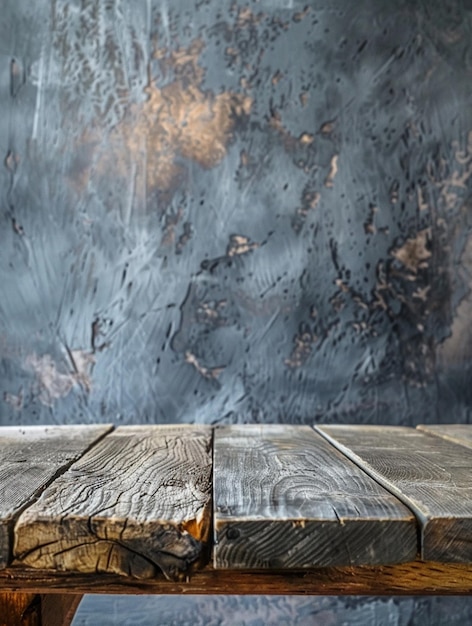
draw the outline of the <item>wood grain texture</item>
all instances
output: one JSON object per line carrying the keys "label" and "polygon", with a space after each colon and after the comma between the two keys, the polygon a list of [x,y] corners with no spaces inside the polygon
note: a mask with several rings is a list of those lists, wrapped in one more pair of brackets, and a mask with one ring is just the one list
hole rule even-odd
{"label": "wood grain texture", "polygon": [[411,560],[417,552],[416,526],[414,517],[408,509],[311,429],[305,426],[266,425],[222,427],[215,430],[214,453],[214,519],[215,535],[214,562],[216,568],[307,568],[317,566],[389,563]]}
{"label": "wood grain texture", "polygon": [[420,523],[421,547],[421,557],[427,560],[472,563],[472,485],[470,480],[472,468],[472,450],[414,429],[405,427],[349,426],[336,425],[316,427],[329,441],[404,502],[414,511]]}
{"label": "wood grain texture", "polygon": [[418,425],[417,429],[432,435],[437,436],[457,444],[460,444],[472,448],[472,425],[468,424],[443,424],[439,425]]}
{"label": "wood grain texture", "polygon": [[189,594],[294,595],[413,595],[472,594],[472,568],[465,564],[448,564],[416,560],[412,562],[382,566],[369,566],[316,568],[308,570],[263,571],[217,570],[209,567],[196,571],[187,581],[170,581],[163,578],[141,579],[108,574],[88,574],[29,569],[21,567],[12,567],[0,572],[0,591],[5,592],[22,592],[57,594],[95,593],[100,594]]}
{"label": "wood grain texture", "polygon": [[96,425],[92,426],[7,427],[0,428],[0,568],[6,566],[10,560],[12,547],[10,538],[15,520],[23,509],[36,498],[45,487],[61,472],[65,471],[70,464],[81,456],[95,442],[110,430],[111,426]]}
{"label": "wood grain texture", "polygon": [[0,626],[43,626],[41,618],[41,600],[40,596],[34,593],[6,593],[0,593]]}
{"label": "wood grain texture", "polygon": [[70,626],[83,594],[76,595],[66,594],[50,594],[7,592],[0,592],[0,626]]}
{"label": "wood grain texture", "polygon": [[204,546],[209,536],[211,489],[211,429],[207,427],[179,426],[136,426],[118,428],[52,484],[35,504],[22,514],[15,528],[15,561],[31,566],[83,572],[111,572],[138,577],[153,577],[160,571],[170,578],[185,575],[191,565],[204,557]]}

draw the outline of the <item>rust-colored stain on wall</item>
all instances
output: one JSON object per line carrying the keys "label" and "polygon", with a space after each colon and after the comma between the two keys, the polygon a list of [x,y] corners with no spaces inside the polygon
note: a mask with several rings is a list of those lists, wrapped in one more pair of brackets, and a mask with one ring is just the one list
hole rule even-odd
{"label": "rust-colored stain on wall", "polygon": [[[187,162],[191,161],[206,169],[214,167],[224,159],[237,121],[250,115],[252,101],[249,95],[227,91],[216,94],[202,86],[205,71],[198,61],[204,46],[203,40],[197,39],[186,48],[179,48],[170,51],[164,48],[158,48],[153,55],[158,61],[159,73],[165,84],[159,88],[154,78],[149,75],[149,83],[145,89],[146,99],[144,103],[131,105],[122,120],[111,132],[105,145],[99,148],[95,174],[99,176],[119,175],[125,179],[132,173],[137,179],[135,192],[150,195],[157,192],[167,199],[186,181]],[[83,143],[92,146],[102,140],[102,128],[85,132]],[[84,172],[78,172],[78,177],[83,179],[78,189],[83,189]],[[92,175],[92,168],[87,168],[88,176]],[[170,75],[172,80],[167,82],[165,78]]]}
{"label": "rust-colored stain on wall", "polygon": [[431,229],[425,229],[418,232],[415,237],[407,239],[405,243],[400,247],[392,251],[392,255],[399,261],[409,270],[415,274],[418,272],[418,269],[424,268],[428,265],[427,261],[432,255],[428,247],[428,242],[430,245],[431,235]]}
{"label": "rust-colored stain on wall", "polygon": [[146,162],[146,183],[150,190],[169,191],[176,185],[185,166],[181,164],[182,157],[191,160],[205,168],[215,167],[225,157],[228,144],[231,140],[235,121],[243,115],[249,115],[251,108],[251,99],[247,96],[230,92],[215,94],[202,89],[203,69],[199,64],[199,57],[204,45],[201,40],[196,40],[186,49],[178,49],[172,53],[159,49],[154,53],[165,73],[173,71],[175,80],[160,88],[151,83],[146,90],[148,100],[131,116],[136,118],[136,122],[125,123],[118,131],[123,133],[126,145],[130,152],[132,160],[139,160],[141,146],[145,144]]}

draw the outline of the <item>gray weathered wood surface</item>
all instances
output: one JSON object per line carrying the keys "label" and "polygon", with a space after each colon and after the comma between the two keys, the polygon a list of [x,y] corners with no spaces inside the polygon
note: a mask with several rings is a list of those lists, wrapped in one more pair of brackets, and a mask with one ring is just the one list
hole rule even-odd
{"label": "gray weathered wood surface", "polygon": [[15,529],[15,562],[35,567],[85,572],[108,572],[140,577],[154,577],[160,570],[169,578],[183,576],[193,563],[202,559],[210,528],[211,500],[211,429],[207,427],[181,426],[135,426],[119,428],[105,438],[50,486],[36,503],[21,514]]}
{"label": "gray weathered wood surface", "polygon": [[420,425],[416,428],[429,434],[437,436],[455,443],[463,445],[472,448],[472,424],[442,424],[440,425]]}
{"label": "gray weathered wood surface", "polygon": [[328,440],[409,506],[415,513],[421,525],[421,557],[427,560],[449,562],[472,562],[472,450],[416,429],[391,426],[339,426],[316,427]]}
{"label": "gray weathered wood surface", "polygon": [[214,443],[214,512],[215,540],[214,559],[216,568],[306,568],[316,566],[391,563],[414,559],[417,549],[416,525],[413,514],[394,497],[310,428],[305,426],[266,425],[262,426],[231,426],[216,429]]}
{"label": "gray weathered wood surface", "polygon": [[11,539],[14,522],[21,511],[38,496],[43,489],[62,471],[83,454],[95,442],[110,430],[111,426],[95,425],[91,426],[6,427],[0,428],[0,567],[6,567],[10,559],[12,547]]}

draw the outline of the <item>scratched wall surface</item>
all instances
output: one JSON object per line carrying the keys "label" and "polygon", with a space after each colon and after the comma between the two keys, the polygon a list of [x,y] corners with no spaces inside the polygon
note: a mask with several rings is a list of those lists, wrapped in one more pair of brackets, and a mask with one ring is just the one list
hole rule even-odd
{"label": "scratched wall surface", "polygon": [[411,1],[239,0],[150,1],[113,0],[3,0],[0,19],[1,189],[0,423],[86,421],[361,421],[405,423],[468,419],[470,400],[472,218],[470,214],[472,161],[472,2],[464,0]]}
{"label": "scratched wall surface", "polygon": [[173,597],[118,597],[111,606],[112,596],[99,596],[91,601],[87,600],[82,603],[74,621],[74,626],[110,626],[118,624],[123,626],[309,626],[460,626],[470,622],[470,614],[466,609],[466,602],[460,598],[388,598],[377,600],[356,597],[346,598],[342,604],[332,597],[314,598],[271,596],[238,598],[234,596],[225,597],[208,597],[188,596],[177,599]]}
{"label": "scratched wall surface", "polygon": [[1,0],[0,15],[0,425],[81,422],[315,422],[414,423],[469,420],[471,403],[472,301],[472,0],[112,0]]}

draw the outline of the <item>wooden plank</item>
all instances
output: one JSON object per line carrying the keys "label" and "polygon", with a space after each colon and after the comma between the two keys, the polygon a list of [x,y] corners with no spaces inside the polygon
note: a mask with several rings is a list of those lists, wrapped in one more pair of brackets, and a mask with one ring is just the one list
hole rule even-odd
{"label": "wooden plank", "polygon": [[162,571],[169,578],[185,576],[192,564],[202,561],[205,556],[204,546],[209,536],[211,505],[211,429],[207,427],[185,426],[131,426],[119,428],[104,439],[51,485],[37,502],[21,515],[15,528],[15,561],[34,567],[86,572],[111,572],[138,577],[151,577]]}
{"label": "wooden plank", "polygon": [[113,428],[108,425],[88,426],[9,427],[0,427],[0,568],[6,567],[10,560],[12,551],[11,536],[15,520],[24,508],[34,500],[40,493],[59,473],[64,471],[100,438]]}
{"label": "wooden plank", "polygon": [[417,429],[427,433],[433,435],[443,438],[452,442],[472,448],[472,425],[468,424],[443,424],[439,425],[418,425]]}
{"label": "wooden plank", "polygon": [[470,479],[472,470],[472,450],[411,428],[378,426],[347,426],[338,425],[316,427],[328,440],[409,506],[416,513],[421,529],[421,555],[425,560],[472,563],[472,484]]}
{"label": "wooden plank", "polygon": [[302,568],[338,565],[393,563],[413,559],[417,551],[416,521],[409,510],[307,426],[266,425],[262,426],[230,426],[216,429],[214,447],[214,515],[215,537],[214,562],[217,568],[265,569]]}
{"label": "wooden plank", "polygon": [[109,594],[164,594],[169,595],[188,594],[291,595],[407,595],[472,594],[472,568],[465,564],[447,564],[434,562],[414,561],[408,563],[380,566],[355,566],[276,571],[264,570],[248,572],[240,570],[216,570],[209,567],[196,571],[187,581],[170,581],[163,578],[141,579],[108,574],[85,574],[13,567],[0,572],[0,588],[2,592],[23,590],[33,593],[66,594],[86,593]]}

